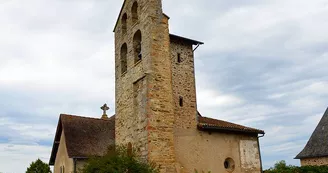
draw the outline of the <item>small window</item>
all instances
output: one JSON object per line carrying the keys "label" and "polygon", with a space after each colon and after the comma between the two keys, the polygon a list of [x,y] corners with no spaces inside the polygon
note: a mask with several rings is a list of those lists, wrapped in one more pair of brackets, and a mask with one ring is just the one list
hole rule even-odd
{"label": "small window", "polygon": [[224,168],[229,172],[233,172],[235,168],[235,163],[233,159],[229,158],[227,158],[224,162]]}
{"label": "small window", "polygon": [[177,59],[178,63],[181,63],[182,62],[181,58],[181,54],[179,52],[177,55]]}
{"label": "small window", "polygon": [[183,107],[183,97],[179,97],[179,103],[180,107]]}
{"label": "small window", "polygon": [[63,169],[62,173],[65,173],[65,166],[62,167]]}
{"label": "small window", "polygon": [[132,20],[133,24],[137,22],[138,20],[138,3],[136,2],[134,2],[132,8],[131,12],[132,10]]}

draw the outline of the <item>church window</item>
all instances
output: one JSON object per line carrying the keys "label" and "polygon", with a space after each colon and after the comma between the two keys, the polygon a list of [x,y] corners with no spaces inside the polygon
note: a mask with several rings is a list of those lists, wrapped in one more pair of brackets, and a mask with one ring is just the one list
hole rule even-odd
{"label": "church window", "polygon": [[229,158],[227,158],[224,162],[224,168],[229,172],[233,172],[235,168],[235,163],[233,159]]}
{"label": "church window", "polygon": [[122,33],[123,35],[126,34],[127,30],[127,15],[125,12],[122,17]]}
{"label": "church window", "polygon": [[121,73],[124,74],[127,70],[127,45],[128,44],[124,43],[121,48],[121,53],[120,51],[121,55],[120,53],[121,59]]}
{"label": "church window", "polygon": [[177,55],[177,59],[178,63],[181,63],[182,62],[181,58],[181,54],[179,52]]}
{"label": "church window", "polygon": [[138,21],[138,3],[136,2],[134,2],[132,8],[131,12],[132,10],[132,22],[135,23]]}
{"label": "church window", "polygon": [[142,38],[141,32],[139,29],[134,35],[133,40],[134,56],[134,62],[136,63],[140,61],[141,59],[142,61],[142,44],[141,46]]}
{"label": "church window", "polygon": [[179,103],[180,107],[183,107],[183,97],[180,96],[179,99]]}

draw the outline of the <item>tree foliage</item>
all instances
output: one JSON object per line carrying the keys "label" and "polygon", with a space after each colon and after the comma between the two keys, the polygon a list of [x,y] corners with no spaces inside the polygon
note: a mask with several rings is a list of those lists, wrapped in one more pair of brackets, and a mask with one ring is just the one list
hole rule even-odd
{"label": "tree foliage", "polygon": [[273,168],[271,168],[263,172],[268,173],[328,173],[328,166],[304,166],[300,167],[291,165],[287,165],[285,161],[283,160],[281,161],[276,163]]}
{"label": "tree foliage", "polygon": [[158,169],[159,168],[154,165],[156,164],[149,163],[145,163],[139,160],[134,152],[130,151],[125,147],[119,146],[113,147],[115,146],[111,146],[108,150],[107,154],[101,157],[94,157],[88,160],[85,166],[80,172],[85,173],[159,173]]}
{"label": "tree foliage", "polygon": [[27,169],[26,173],[51,173],[51,171],[49,165],[45,163],[39,159],[35,160],[37,161],[31,163],[29,167]]}

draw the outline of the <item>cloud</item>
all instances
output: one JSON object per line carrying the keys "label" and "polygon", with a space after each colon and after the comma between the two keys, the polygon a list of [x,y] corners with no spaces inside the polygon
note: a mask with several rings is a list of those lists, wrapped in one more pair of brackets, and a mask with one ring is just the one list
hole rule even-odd
{"label": "cloud", "polygon": [[[164,12],[170,16],[170,32],[206,42],[195,53],[198,108],[203,115],[230,121],[266,130],[266,136],[261,141],[264,167],[273,166],[274,162],[284,159],[290,164],[300,164],[292,158],[301,151],[327,106],[328,70],[326,66],[328,62],[328,23],[328,4],[326,0],[287,0],[283,1],[273,0],[264,1],[260,0],[247,1],[243,0],[227,1],[163,0]],[[115,91],[114,80],[114,40],[112,30],[122,3],[111,0],[81,0],[77,1],[53,0],[44,1],[40,0],[21,1],[17,0],[1,0],[0,21],[1,25],[0,32],[0,111],[0,159],[0,172],[24,172],[29,163],[40,157],[45,161],[48,161],[59,113],[69,113],[97,117],[101,116],[100,106],[106,101],[111,108],[111,114],[114,114],[114,97]]]}

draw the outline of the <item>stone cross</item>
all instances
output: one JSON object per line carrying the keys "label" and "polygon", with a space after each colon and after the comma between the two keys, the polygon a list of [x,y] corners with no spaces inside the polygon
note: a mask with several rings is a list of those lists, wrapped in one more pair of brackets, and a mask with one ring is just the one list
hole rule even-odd
{"label": "stone cross", "polygon": [[107,114],[106,113],[107,110],[108,112],[109,108],[107,105],[108,104],[104,104],[101,108],[103,111],[102,119],[108,118]]}

